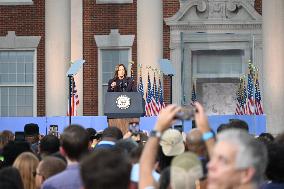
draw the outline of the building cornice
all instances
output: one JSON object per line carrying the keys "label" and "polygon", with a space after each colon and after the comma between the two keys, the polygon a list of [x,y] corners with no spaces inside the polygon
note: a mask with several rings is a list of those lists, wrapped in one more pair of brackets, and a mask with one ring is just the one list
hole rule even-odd
{"label": "building cornice", "polygon": [[0,48],[3,49],[18,49],[33,48],[37,48],[37,47],[40,41],[41,37],[42,36],[17,36],[15,35],[15,31],[8,31],[8,34],[4,37],[0,37]]}
{"label": "building cornice", "polygon": [[98,48],[107,48],[124,47],[132,47],[134,41],[135,35],[120,35],[118,29],[112,29],[109,35],[94,35],[95,40]]}

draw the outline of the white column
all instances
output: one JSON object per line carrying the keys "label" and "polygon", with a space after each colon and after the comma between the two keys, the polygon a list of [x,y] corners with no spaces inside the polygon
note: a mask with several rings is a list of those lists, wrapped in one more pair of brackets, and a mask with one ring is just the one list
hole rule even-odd
{"label": "white column", "polygon": [[[175,104],[181,104],[182,101],[181,96],[182,89],[181,86],[181,74],[177,74],[176,74],[173,78],[172,83],[172,102]],[[171,50],[171,57],[170,57],[175,70],[176,70],[176,73],[178,73],[179,70],[181,70],[181,63],[180,65],[181,59],[181,48],[179,47],[177,47]]]}
{"label": "white column", "polygon": [[[83,5],[82,0],[71,0],[71,60],[72,62],[78,59],[83,59],[83,17],[82,19]],[[82,67],[75,77],[77,92],[78,90],[79,102],[79,106],[77,110],[78,115],[82,116],[83,114],[83,67]]]}
{"label": "white column", "polygon": [[267,116],[267,124],[268,132],[271,132],[273,134],[277,134],[284,131],[284,105],[283,107],[284,99],[284,34],[284,0],[263,0],[262,10],[263,16],[263,31],[264,53],[264,64],[263,62],[264,72],[263,76],[264,82],[264,110]]}
{"label": "white column", "polygon": [[71,49],[70,44],[70,0],[46,0],[45,3],[45,66],[45,76],[46,112],[46,116],[62,116],[66,115],[67,111],[68,90],[69,90],[68,84],[68,80],[66,76],[66,72],[70,66],[70,53]]}
{"label": "white column", "polygon": [[146,77],[147,73],[146,66],[150,66],[153,68],[158,68],[159,70],[158,64],[159,60],[163,57],[163,5],[162,0],[138,0],[137,3],[137,50],[138,64],[142,64],[143,69],[142,70],[144,76],[143,79],[145,80],[148,78]]}

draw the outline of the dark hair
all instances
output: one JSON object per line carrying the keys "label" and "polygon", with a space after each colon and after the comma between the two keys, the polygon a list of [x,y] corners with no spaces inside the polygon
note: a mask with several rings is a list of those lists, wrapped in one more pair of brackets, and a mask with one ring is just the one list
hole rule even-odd
{"label": "dark hair", "polygon": [[267,145],[268,144],[272,143],[274,140],[274,138],[272,134],[268,133],[261,133],[257,139],[258,140],[262,142]]}
{"label": "dark hair", "polygon": [[283,183],[284,181],[284,149],[283,144],[269,144],[268,147],[268,164],[266,170],[266,175],[269,180],[271,180],[275,182],[279,182]]}
{"label": "dark hair", "polygon": [[95,129],[93,128],[87,128],[86,131],[88,135],[89,139],[89,141],[93,141],[96,137],[96,133],[97,133]]}
{"label": "dark hair", "polygon": [[159,171],[161,172],[167,167],[171,165],[171,163],[172,159],[176,156],[167,156],[163,153],[162,148],[160,145],[159,147],[157,156],[159,164]]}
{"label": "dark hair", "polygon": [[40,153],[41,154],[49,155],[54,153],[58,151],[59,151],[60,143],[59,139],[56,136],[52,135],[49,134],[49,135],[44,136],[41,140],[39,145]]}
{"label": "dark hair", "polygon": [[39,133],[39,128],[38,124],[32,123],[28,123],[30,124],[26,124],[24,127],[24,130],[25,136],[31,136],[38,135]]}
{"label": "dark hair", "polygon": [[11,167],[6,167],[0,170],[0,188],[3,189],[24,189],[23,184],[20,173],[19,172],[17,168]]}
{"label": "dark hair", "polygon": [[61,145],[65,152],[68,157],[68,158],[78,160],[80,159],[82,155],[88,151],[88,147],[89,139],[86,131],[82,126],[73,124],[75,125],[71,125],[64,129],[64,131],[60,137],[60,141]]}
{"label": "dark hair", "polygon": [[82,161],[81,166],[81,175],[83,183],[85,189],[124,189],[129,187],[130,181],[131,164],[127,157],[122,153],[118,150],[110,149],[99,149]]}
{"label": "dark hair", "polygon": [[243,130],[248,132],[249,131],[249,127],[247,123],[243,120],[237,119],[230,119],[228,124],[229,126],[229,128],[238,129],[243,129]]}
{"label": "dark hair", "polygon": [[122,139],[123,138],[123,134],[121,130],[118,128],[113,126],[109,126],[111,127],[106,127],[108,128],[104,129],[102,136],[102,139],[108,137],[112,138],[116,140]]}
{"label": "dark hair", "polygon": [[170,166],[166,167],[161,173],[160,180],[159,178],[160,187],[158,188],[163,189],[168,189],[168,188],[170,184],[170,175],[171,177],[170,172]]}
{"label": "dark hair", "polygon": [[14,135],[11,131],[7,130],[2,130],[4,131],[0,132],[0,136],[3,138],[0,138],[4,141],[0,141],[0,143],[3,143],[4,145],[8,143],[9,141],[13,141],[14,139]]}
{"label": "dark hair", "polygon": [[124,66],[123,67],[125,71],[124,77],[128,76],[127,75],[127,70],[124,64],[119,64],[115,67],[115,71],[113,79],[117,79],[118,77],[118,71],[120,66]]}
{"label": "dark hair", "polygon": [[128,139],[122,139],[116,142],[115,147],[122,151],[123,152],[127,155],[130,155],[131,151],[132,151],[138,148],[138,143],[137,143],[131,139],[130,138]]}
{"label": "dark hair", "polygon": [[49,156],[54,157],[61,159],[62,160],[67,164],[67,161],[65,157],[58,151],[59,152],[54,153]]}
{"label": "dark hair", "polygon": [[221,123],[217,129],[217,133],[221,133],[220,132],[229,128],[229,125],[224,123],[222,125]]}
{"label": "dark hair", "polygon": [[134,148],[130,153],[130,158],[133,164],[138,163],[142,154],[144,146],[143,145],[139,145],[138,148]]}
{"label": "dark hair", "polygon": [[11,166],[16,158],[23,152],[31,152],[30,144],[28,142],[24,141],[10,141],[3,149],[2,156],[3,154],[4,159],[3,166]]}

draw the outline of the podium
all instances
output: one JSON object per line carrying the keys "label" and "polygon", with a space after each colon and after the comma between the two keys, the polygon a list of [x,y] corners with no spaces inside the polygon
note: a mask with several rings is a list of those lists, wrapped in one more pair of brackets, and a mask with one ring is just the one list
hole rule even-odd
{"label": "podium", "polygon": [[115,126],[121,129],[122,132],[125,133],[128,131],[128,126],[130,122],[139,122],[139,118],[145,114],[145,103],[141,93],[137,92],[107,92],[105,98],[104,111],[104,115],[108,117],[108,122],[109,126]]}

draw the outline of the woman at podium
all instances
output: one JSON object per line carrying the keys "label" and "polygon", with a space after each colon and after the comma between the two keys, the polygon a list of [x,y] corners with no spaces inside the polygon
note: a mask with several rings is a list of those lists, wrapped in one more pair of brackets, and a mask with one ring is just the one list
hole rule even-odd
{"label": "woman at podium", "polygon": [[124,65],[122,64],[120,64],[115,67],[115,69],[114,78],[110,79],[108,83],[108,92],[135,92],[136,90],[134,83],[134,82],[133,78],[129,77],[127,77],[127,71]]}

